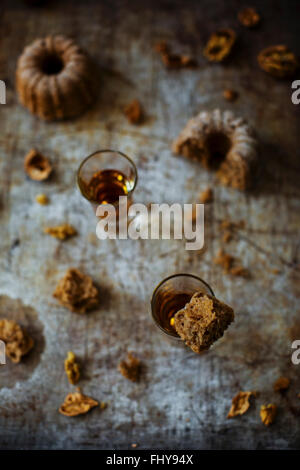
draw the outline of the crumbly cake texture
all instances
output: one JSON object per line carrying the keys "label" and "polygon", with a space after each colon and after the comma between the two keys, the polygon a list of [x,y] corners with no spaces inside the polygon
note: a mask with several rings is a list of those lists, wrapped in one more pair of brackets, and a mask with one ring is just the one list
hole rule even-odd
{"label": "crumbly cake texture", "polygon": [[200,353],[203,351],[208,350],[213,343],[223,336],[224,332],[234,320],[234,313],[233,309],[214,297],[197,291],[192,297],[189,303],[186,304],[184,308],[177,312],[174,317],[175,320],[174,325],[177,332],[180,337],[195,353]]}
{"label": "crumbly cake texture", "polygon": [[71,118],[80,114],[93,102],[96,90],[96,73],[88,57],[74,41],[61,35],[57,35],[35,40],[32,44],[26,47],[18,60],[16,74],[16,85],[19,96],[20,102],[34,114],[45,120],[50,121]]}
{"label": "crumbly cake texture", "polygon": [[134,382],[137,382],[139,378],[141,370],[141,361],[137,358],[130,352],[129,351],[127,358],[127,360],[123,360],[119,363],[118,368],[119,372],[126,378]]}
{"label": "crumbly cake texture", "polygon": [[242,117],[237,117],[230,111],[221,111],[217,109],[211,112],[205,111],[201,112],[196,116],[189,120],[186,125],[172,145],[172,149],[174,153],[183,155],[189,158],[199,160],[205,167],[216,171],[217,177],[222,184],[241,190],[245,190],[249,188],[253,181],[253,176],[258,157],[257,148],[257,142],[253,130]]}
{"label": "crumbly cake texture", "polygon": [[5,319],[0,319],[0,340],[4,341],[6,345],[6,353],[13,363],[18,363],[21,361],[22,357],[29,353],[29,351],[33,348],[34,344],[33,340],[24,329],[20,327],[17,323],[11,320]]}
{"label": "crumbly cake texture", "polygon": [[99,305],[99,295],[98,290],[94,285],[92,279],[88,276],[80,272],[78,269],[70,268],[59,282],[53,295],[65,307],[74,312],[83,314]]}

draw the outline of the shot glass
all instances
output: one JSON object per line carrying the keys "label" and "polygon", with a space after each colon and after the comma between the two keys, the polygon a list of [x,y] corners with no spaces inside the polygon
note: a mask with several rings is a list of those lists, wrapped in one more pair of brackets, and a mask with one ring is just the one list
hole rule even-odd
{"label": "shot glass", "polygon": [[114,206],[117,212],[119,205],[119,196],[123,196],[127,197],[127,205],[130,206],[132,199],[132,195],[137,183],[137,169],[134,163],[128,156],[121,152],[116,150],[104,149],[95,152],[85,158],[80,165],[77,172],[77,184],[82,196],[90,202],[95,212],[100,205],[110,204]]}
{"label": "shot glass", "polygon": [[195,292],[202,292],[214,296],[214,294],[211,288],[206,282],[196,275],[183,273],[179,273],[170,276],[161,281],[155,289],[152,296],[151,303],[151,312],[152,318],[157,327],[169,338],[183,345],[184,344],[172,324],[172,319],[174,315],[188,303]]}

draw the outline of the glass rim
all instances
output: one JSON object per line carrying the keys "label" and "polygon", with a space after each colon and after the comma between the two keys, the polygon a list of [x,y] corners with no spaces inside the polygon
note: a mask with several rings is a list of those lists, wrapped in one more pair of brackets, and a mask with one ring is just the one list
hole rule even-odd
{"label": "glass rim", "polygon": [[212,289],[208,283],[198,276],[193,274],[187,273],[175,273],[177,274],[170,275],[160,281],[154,289],[152,295],[150,303],[151,305],[151,316],[155,324],[164,334],[177,340],[181,340],[180,336],[176,333],[172,333],[167,331],[160,325],[156,319],[153,314],[153,304],[155,296],[160,287],[165,283],[170,280],[177,277],[187,277],[195,279],[205,285],[208,289],[210,293],[214,298],[216,296],[215,295]]}
{"label": "glass rim", "polygon": [[98,154],[105,153],[115,153],[122,157],[126,159],[133,168],[134,172],[134,183],[132,188],[126,195],[127,198],[130,194],[132,194],[137,184],[138,179],[138,175],[137,168],[133,160],[124,153],[118,150],[110,149],[100,149],[90,154],[83,159],[80,164],[77,170],[76,175],[76,179],[77,185],[81,194],[84,198],[90,202],[98,203],[96,202],[98,201],[91,201],[91,200],[87,198],[82,189],[79,180],[79,175],[81,170],[83,166],[89,159]]}

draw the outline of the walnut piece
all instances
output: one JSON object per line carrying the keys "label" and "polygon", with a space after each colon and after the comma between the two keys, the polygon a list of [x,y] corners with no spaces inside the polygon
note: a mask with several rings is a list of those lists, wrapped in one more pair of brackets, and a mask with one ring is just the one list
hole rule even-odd
{"label": "walnut piece", "polygon": [[214,297],[200,292],[196,292],[185,306],[185,307],[177,312],[174,317],[175,321],[174,325],[177,333],[185,343],[188,346],[196,353],[200,353],[205,350],[209,349],[213,343],[223,336],[224,332],[234,320],[234,313],[233,309]]}
{"label": "walnut piece", "polygon": [[11,360],[15,363],[19,363],[24,355],[28,354],[33,347],[34,343],[33,339],[29,336],[25,330],[20,327],[17,323],[11,320],[5,319],[0,319],[0,339],[6,343],[6,353]]}
{"label": "walnut piece", "polygon": [[130,352],[129,351],[127,358],[127,360],[124,360],[119,363],[118,368],[119,372],[126,378],[134,382],[137,382],[139,378],[141,370],[141,361],[137,358]]}
{"label": "walnut piece", "polygon": [[250,391],[239,391],[232,400],[232,405],[229,412],[227,416],[227,418],[232,418],[238,415],[243,415],[249,409],[250,405],[250,398],[256,396],[256,392]]}
{"label": "walnut piece", "polygon": [[290,379],[286,377],[279,377],[276,381],[273,386],[273,388],[275,392],[279,392],[284,391],[288,389],[290,384]]}
{"label": "walnut piece", "polygon": [[261,68],[266,72],[277,78],[285,78],[293,76],[299,67],[299,63],[297,58],[293,52],[285,45],[278,45],[276,46],[271,46],[261,51],[258,56],[258,62]]}
{"label": "walnut piece", "polygon": [[79,365],[76,361],[76,357],[75,354],[71,351],[67,352],[67,357],[64,362],[65,371],[67,376],[70,383],[74,385],[79,381],[80,377],[80,369]]}
{"label": "walnut piece", "polygon": [[200,195],[199,199],[201,203],[206,204],[204,203],[209,203],[213,201],[213,192],[212,188],[207,188],[207,189],[203,191]]}
{"label": "walnut piece", "polygon": [[48,199],[47,195],[43,194],[38,194],[35,199],[37,203],[38,203],[42,205],[47,205],[49,203],[49,199]]}
{"label": "walnut piece", "polygon": [[254,27],[259,24],[260,20],[260,16],[254,8],[250,7],[244,7],[238,14],[238,19],[241,24],[246,27],[250,28]]}
{"label": "walnut piece", "polygon": [[99,302],[99,295],[98,290],[94,285],[92,279],[88,276],[82,273],[77,269],[73,268],[69,268],[64,277],[59,282],[53,295],[57,298],[62,305],[72,311],[78,313],[84,313],[98,306]]}
{"label": "walnut piece", "polygon": [[260,416],[262,421],[265,426],[268,426],[274,422],[276,414],[277,414],[277,405],[273,404],[270,404],[266,405],[262,405],[260,411]]}
{"label": "walnut piece", "polygon": [[70,417],[76,416],[81,414],[85,414],[93,408],[99,405],[97,401],[87,396],[82,394],[79,387],[76,392],[67,395],[64,402],[59,409],[59,412],[64,415]]}
{"label": "walnut piece", "polygon": [[124,112],[129,122],[133,124],[138,124],[142,122],[143,118],[143,111],[140,102],[136,99],[129,104],[124,108]]}
{"label": "walnut piece", "polygon": [[49,176],[52,170],[52,167],[48,159],[42,154],[35,149],[31,149],[25,157],[24,162],[24,167],[25,171],[29,177],[33,180],[40,181],[46,180]]}
{"label": "walnut piece", "polygon": [[209,39],[203,52],[205,56],[209,61],[216,62],[220,62],[229,56],[230,53],[236,40],[236,33],[231,29],[220,29],[220,30],[212,34]]}
{"label": "walnut piece", "polygon": [[45,233],[50,235],[61,240],[64,240],[73,236],[77,235],[77,231],[76,230],[72,225],[67,224],[63,224],[61,225],[50,227],[46,227],[44,230]]}

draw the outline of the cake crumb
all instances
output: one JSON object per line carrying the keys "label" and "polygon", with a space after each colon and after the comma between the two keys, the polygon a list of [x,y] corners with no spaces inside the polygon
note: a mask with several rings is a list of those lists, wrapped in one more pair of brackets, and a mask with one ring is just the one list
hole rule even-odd
{"label": "cake crumb", "polygon": [[133,448],[137,448],[138,444],[136,443],[132,443],[131,446]]}
{"label": "cake crumb", "polygon": [[213,201],[213,192],[212,188],[209,187],[206,189],[200,194],[199,199],[201,203],[206,204],[204,203],[209,203]]}
{"label": "cake crumb", "polygon": [[136,99],[129,104],[124,108],[124,112],[128,120],[131,124],[139,124],[142,122],[143,118],[143,111],[140,102]]}
{"label": "cake crumb", "polygon": [[64,363],[65,371],[69,381],[72,385],[74,385],[79,381],[80,377],[80,369],[79,365],[76,361],[76,357],[74,353],[70,350],[67,354],[67,358],[66,358]]}
{"label": "cake crumb", "polygon": [[119,372],[126,378],[134,382],[137,382],[139,378],[141,370],[141,361],[137,358],[130,352],[129,351],[127,358],[127,360],[124,360],[119,363],[118,368]]}
{"label": "cake crumb", "polygon": [[260,416],[262,421],[265,426],[268,426],[274,422],[277,412],[277,405],[273,404],[269,404],[267,405],[262,405],[260,411]]}
{"label": "cake crumb", "polygon": [[47,205],[49,203],[49,199],[48,199],[47,195],[43,194],[37,194],[35,198],[36,202],[40,204],[41,205]]}
{"label": "cake crumb", "polygon": [[288,389],[290,385],[290,379],[286,377],[279,377],[275,382],[273,386],[274,391],[276,392],[280,392],[284,391]]}
{"label": "cake crumb", "polygon": [[256,392],[250,391],[239,391],[232,400],[232,404],[229,412],[227,416],[229,419],[234,417],[238,415],[243,415],[249,409],[250,405],[250,398],[256,396]]}
{"label": "cake crumb", "polygon": [[4,319],[0,319],[0,340],[5,343],[5,349],[6,355],[10,358],[12,362],[16,363],[20,363],[21,359],[30,352],[34,345],[34,341],[22,327],[12,320],[7,319],[3,318]]}
{"label": "cake crumb", "polygon": [[250,28],[254,27],[258,25],[260,21],[260,16],[256,10],[252,7],[244,7],[238,14],[238,19],[240,23],[244,26],[248,28]]}
{"label": "cake crumb", "polygon": [[77,416],[81,414],[85,414],[86,413],[99,404],[97,401],[81,393],[80,388],[77,388],[76,392],[67,395],[64,402],[59,409],[59,412],[64,415],[70,417]]}
{"label": "cake crumb", "polygon": [[195,59],[188,55],[182,55],[173,53],[170,48],[166,41],[161,41],[155,44],[155,51],[159,53],[161,56],[162,61],[166,67],[171,69],[182,68],[195,67],[197,64]]}
{"label": "cake crumb", "polygon": [[235,102],[238,97],[238,93],[235,91],[231,89],[226,89],[223,91],[223,95],[224,99],[230,102]]}
{"label": "cake crumb", "polygon": [[65,240],[78,234],[77,233],[76,229],[71,225],[67,224],[63,224],[61,225],[51,227],[47,227],[44,229],[44,233],[48,234],[55,238],[57,238],[61,240]]}

